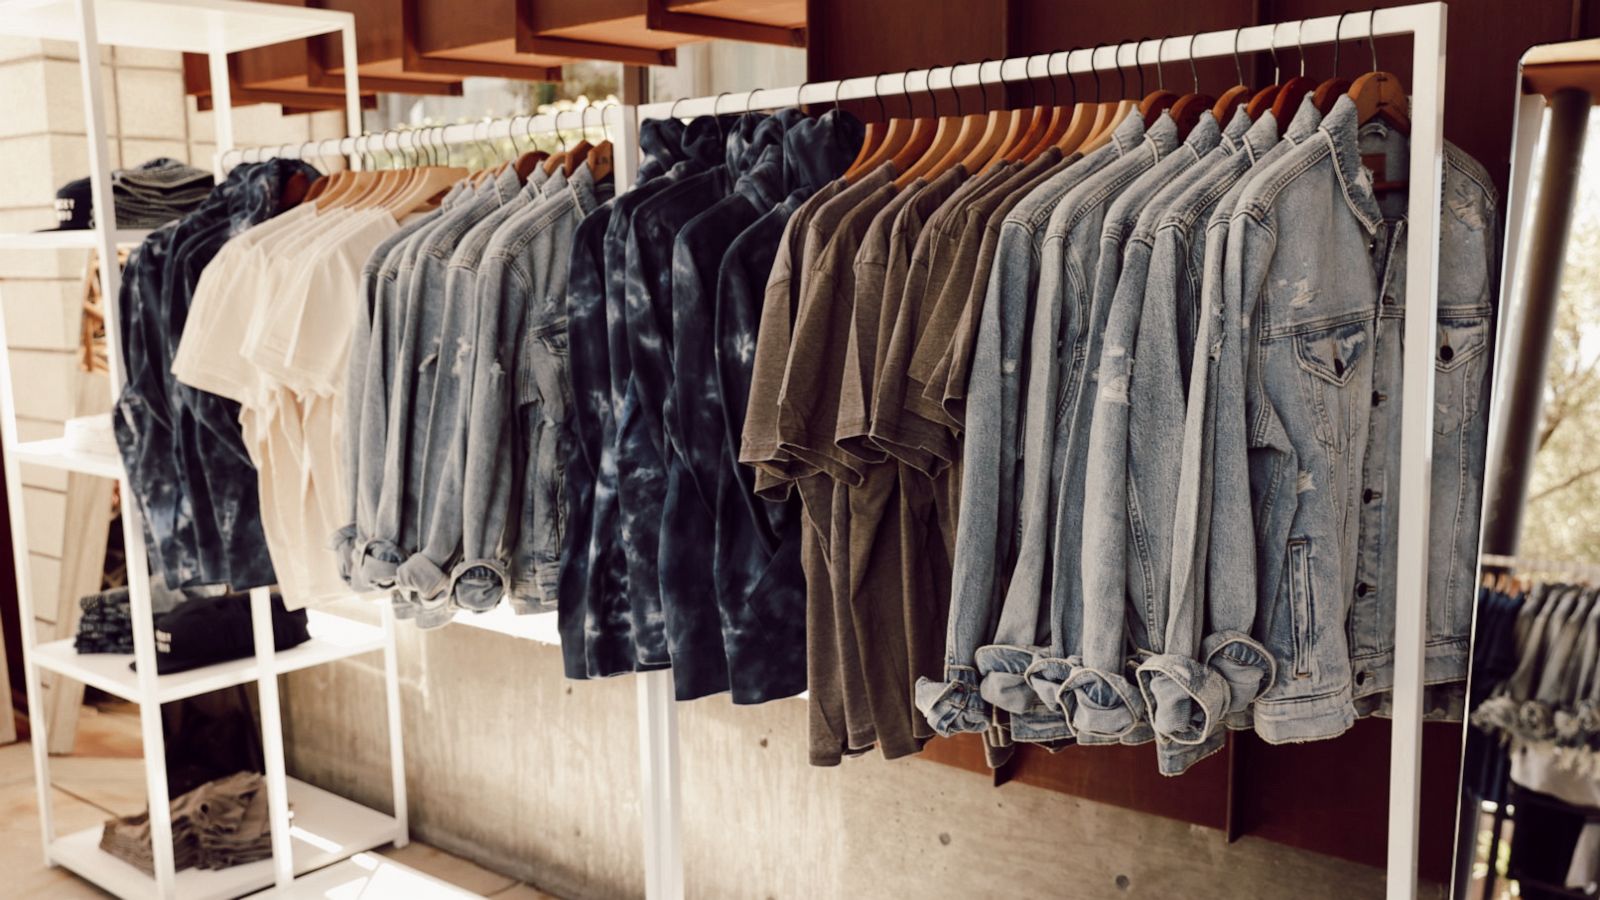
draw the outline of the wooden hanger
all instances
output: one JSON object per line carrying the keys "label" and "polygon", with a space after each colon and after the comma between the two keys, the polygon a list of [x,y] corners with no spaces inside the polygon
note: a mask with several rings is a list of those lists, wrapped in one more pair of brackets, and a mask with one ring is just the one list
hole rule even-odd
{"label": "wooden hanger", "polygon": [[[1156,65],[1158,86],[1156,90],[1144,95],[1139,104],[1139,112],[1143,118],[1146,128],[1152,126],[1161,115],[1169,110],[1179,100],[1179,94],[1164,89],[1164,76],[1160,60],[1161,51],[1165,38],[1158,42]],[[1139,57],[1142,50],[1143,39],[1135,47],[1135,60],[1141,81],[1140,93],[1143,93],[1143,72]]]}
{"label": "wooden hanger", "polygon": [[579,140],[568,153],[565,165],[565,175],[570,178],[585,160],[593,148],[593,144],[586,139],[585,128],[582,114],[580,110],[580,133]]}
{"label": "wooden hanger", "polygon": [[[1029,162],[1037,158],[1050,147],[1056,145],[1065,134],[1076,99],[1075,82],[1073,86],[1074,103],[1066,106],[1060,106],[1054,77],[1050,70],[1050,64],[1055,53],[1046,56],[1046,76],[1051,88],[1051,102],[1048,113],[1048,120],[1036,137],[1034,145],[1025,152],[1022,159]],[[1068,53],[1070,65],[1070,50]],[[1071,77],[1069,64],[1069,78]]]}
{"label": "wooden hanger", "polygon": [[[933,134],[935,128],[923,125],[923,120],[916,117],[910,94],[906,89],[906,83],[909,73],[902,73],[901,96],[905,99],[907,106],[906,117],[888,119],[881,142],[871,153],[863,158],[859,153],[857,162],[847,169],[843,177],[850,183],[885,162],[894,161],[901,172],[905,169],[900,164],[903,159],[913,160],[925,149]],[[920,144],[920,149],[916,149],[907,157],[901,157],[913,143],[913,139]]]}
{"label": "wooden hanger", "polygon": [[[1127,117],[1137,111],[1138,104],[1132,100],[1124,99],[1112,104],[1102,105],[1102,117],[1097,120],[1098,129],[1080,148],[1081,152],[1088,153],[1103,147],[1110,142],[1116,130]],[[1120,52],[1116,52],[1116,56],[1121,92],[1126,95],[1126,86],[1120,63]],[[1110,108],[1109,114],[1106,107]]]}
{"label": "wooden hanger", "polygon": [[1369,18],[1369,47],[1371,52],[1372,70],[1356,79],[1349,89],[1349,95],[1356,104],[1359,123],[1365,124],[1374,120],[1382,120],[1403,134],[1409,135],[1409,99],[1404,86],[1394,74],[1379,69]]}
{"label": "wooden hanger", "polygon": [[[1077,151],[1091,135],[1099,112],[1099,96],[1100,84],[1094,57],[1096,48],[1090,51],[1091,72],[1095,79],[1096,89],[1096,102],[1077,102],[1075,84],[1073,80],[1074,98],[1072,114],[1065,131],[1056,145],[1066,155]],[[1069,78],[1070,72],[1071,52],[1069,50],[1068,59]]]}
{"label": "wooden hanger", "polygon": [[[932,68],[926,74],[925,83],[933,109],[934,119],[927,121],[920,130],[926,134],[926,143],[913,155],[914,145],[908,145],[895,159],[896,167],[901,173],[895,180],[896,185],[903,188],[919,178],[936,174],[934,170],[944,164],[948,168],[947,157],[953,154],[963,141],[970,143],[973,139],[971,118],[981,120],[981,116],[965,117],[961,115],[959,94],[955,95],[957,115],[953,117],[939,117],[936,96],[931,88]],[[951,66],[952,82],[954,67]]]}
{"label": "wooden hanger", "polygon": [[[985,116],[984,128],[977,142],[961,160],[960,165],[972,175],[984,170],[1003,150],[1018,124],[1017,111],[997,108],[988,110]],[[983,64],[994,60],[986,60],[979,64],[979,86],[986,108],[988,105],[987,90],[982,78]],[[1003,62],[1000,69],[1003,76]],[[1004,84],[1002,76],[1001,82],[1002,88]]]}
{"label": "wooden hanger", "polygon": [[1189,58],[1193,88],[1192,93],[1183,95],[1168,111],[1178,126],[1180,139],[1186,139],[1203,114],[1211,110],[1217,99],[1200,92],[1197,68],[1193,55],[1193,46],[1194,36],[1190,35]]}
{"label": "wooden hanger", "polygon": [[1048,129],[1050,120],[1055,110],[1054,104],[1047,106],[1038,105],[1036,92],[1029,67],[1035,57],[1027,57],[1024,64],[1025,83],[1029,90],[1029,101],[1027,106],[1029,122],[1025,131],[1003,153],[1003,160],[1009,162],[1033,158],[1029,154],[1034,153],[1039,147],[1039,143]]}
{"label": "wooden hanger", "polygon": [[[877,120],[867,122],[862,143],[856,155],[846,170],[846,174],[855,170],[864,162],[873,156],[879,147],[883,144],[891,122],[881,95],[878,91],[878,82],[886,73],[880,72],[873,80],[874,99],[877,103],[879,115]],[[803,95],[804,83],[797,95]]]}
{"label": "wooden hanger", "polygon": [[[1369,18],[1369,46],[1372,58],[1372,71],[1358,77],[1349,88],[1349,95],[1355,103],[1359,125],[1380,120],[1406,136],[1410,132],[1408,95],[1397,76],[1379,69]],[[1406,180],[1380,180],[1374,172],[1373,191],[1381,192],[1407,188]]]}
{"label": "wooden hanger", "polygon": [[1303,99],[1317,88],[1317,83],[1305,76],[1305,57],[1301,39],[1303,28],[1303,22],[1297,31],[1296,42],[1300,63],[1300,73],[1288,79],[1274,98],[1271,108],[1275,118],[1280,124],[1289,122],[1297,111]]}
{"label": "wooden hanger", "polygon": [[614,148],[605,121],[605,111],[602,107],[599,111],[602,137],[603,139],[590,150],[586,161],[590,169],[591,175],[596,184],[612,174],[614,167]]}

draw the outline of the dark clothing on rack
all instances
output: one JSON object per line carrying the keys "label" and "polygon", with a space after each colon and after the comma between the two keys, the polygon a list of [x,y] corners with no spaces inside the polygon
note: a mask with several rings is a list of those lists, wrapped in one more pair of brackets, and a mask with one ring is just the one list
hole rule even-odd
{"label": "dark clothing on rack", "polygon": [[235,168],[194,212],[152,234],[130,256],[118,299],[127,379],[114,416],[117,438],[135,500],[141,510],[152,566],[170,588],[223,583],[239,589],[272,584],[275,580],[262,529],[255,469],[242,449],[237,405],[177,383],[170,370],[198,273],[229,237],[284,210],[284,189],[292,177],[316,178],[316,170],[298,161],[276,160]]}

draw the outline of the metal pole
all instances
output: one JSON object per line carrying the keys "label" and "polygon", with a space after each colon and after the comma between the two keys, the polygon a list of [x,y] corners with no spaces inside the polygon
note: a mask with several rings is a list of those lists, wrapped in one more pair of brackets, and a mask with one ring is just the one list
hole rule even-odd
{"label": "metal pole", "polygon": [[396,847],[405,847],[409,842],[408,800],[403,747],[402,712],[396,648],[396,626],[392,605],[386,600],[378,602],[384,637],[383,657],[391,774],[391,785],[395,833],[393,841]]}
{"label": "metal pole", "polygon": [[1549,114],[1536,203],[1531,217],[1523,264],[1516,282],[1520,287],[1512,308],[1512,347],[1507,359],[1516,361],[1513,371],[1502,373],[1508,380],[1506,391],[1497,398],[1504,417],[1489,458],[1486,508],[1482,547],[1484,553],[1516,555],[1524,503],[1536,453],[1549,353],[1558,305],[1563,263],[1577,199],[1577,187],[1593,96],[1585,91],[1569,87],[1549,97]]}
{"label": "metal pole", "polygon": [[288,889],[294,880],[294,866],[290,824],[286,769],[277,671],[275,664],[275,641],[270,590],[264,586],[250,589],[249,598],[257,673],[258,701],[263,744],[274,879],[277,889]]}
{"label": "metal pole", "polygon": [[1416,27],[1413,38],[1412,136],[1408,214],[1406,311],[1404,320],[1402,406],[1409,414],[1402,427],[1399,481],[1398,564],[1395,576],[1394,668],[1386,888],[1387,900],[1412,900],[1416,896],[1419,837],[1423,683],[1428,585],[1430,495],[1433,433],[1430,414],[1434,407],[1435,346],[1439,274],[1439,211],[1441,207],[1446,8],[1435,3]]}

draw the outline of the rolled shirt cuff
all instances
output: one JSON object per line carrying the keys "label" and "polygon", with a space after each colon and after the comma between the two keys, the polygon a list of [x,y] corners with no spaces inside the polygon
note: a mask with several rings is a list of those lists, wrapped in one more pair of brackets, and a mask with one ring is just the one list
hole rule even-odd
{"label": "rolled shirt cuff", "polygon": [[358,577],[372,589],[389,589],[395,587],[398,568],[403,559],[400,549],[396,543],[387,540],[369,539],[358,542],[353,553],[354,563],[360,571]]}
{"label": "rolled shirt cuff", "polygon": [[1074,669],[1060,690],[1063,703],[1070,706],[1069,714],[1073,731],[1081,744],[1136,743],[1149,739],[1148,727],[1141,729],[1146,720],[1144,700],[1138,691],[1125,675],[1080,665]]}
{"label": "rolled shirt cuff", "polygon": [[945,681],[934,681],[925,677],[919,679],[915,688],[915,704],[935,733],[947,737],[957,734],[987,732],[990,727],[990,709],[980,695],[977,670],[967,666],[947,665],[945,671]]}
{"label": "rolled shirt cuff", "polygon": [[507,593],[509,577],[506,567],[497,560],[483,558],[474,560],[464,560],[454,567],[449,578],[449,592],[458,608],[481,612],[493,609]]}
{"label": "rolled shirt cuff", "polygon": [[451,583],[450,577],[435,563],[421,552],[414,554],[397,568],[395,579],[396,588],[414,595],[424,610],[430,609],[440,605],[448,605],[450,598],[449,590]]}

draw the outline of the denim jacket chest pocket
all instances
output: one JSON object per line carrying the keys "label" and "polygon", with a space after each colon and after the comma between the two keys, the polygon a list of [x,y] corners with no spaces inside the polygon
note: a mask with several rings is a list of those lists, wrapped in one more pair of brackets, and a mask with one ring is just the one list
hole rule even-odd
{"label": "denim jacket chest pocket", "polygon": [[1433,419],[1434,431],[1439,434],[1452,434],[1460,430],[1464,423],[1474,421],[1477,417],[1479,406],[1486,394],[1484,379],[1488,369],[1490,325],[1488,315],[1470,315],[1459,318],[1442,318],[1438,321],[1435,354],[1435,409]]}
{"label": "denim jacket chest pocket", "polygon": [[1367,423],[1359,413],[1370,401],[1362,385],[1370,382],[1370,349],[1372,342],[1372,324],[1370,320],[1356,320],[1296,335],[1292,339],[1295,358],[1300,371],[1299,382],[1305,397],[1306,407],[1313,415],[1316,437],[1333,452],[1343,452],[1349,441]]}

